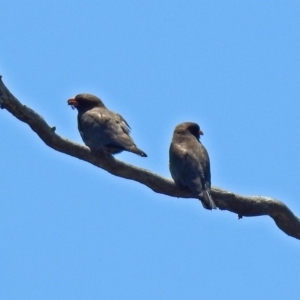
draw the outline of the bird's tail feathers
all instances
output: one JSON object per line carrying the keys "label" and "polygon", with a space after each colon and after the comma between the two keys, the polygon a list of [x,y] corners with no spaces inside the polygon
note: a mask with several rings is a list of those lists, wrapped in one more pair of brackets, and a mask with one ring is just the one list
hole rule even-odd
{"label": "bird's tail feathers", "polygon": [[209,210],[216,209],[217,207],[212,198],[208,189],[204,189],[200,195],[199,193],[199,199],[201,200],[203,207]]}
{"label": "bird's tail feathers", "polygon": [[140,149],[136,147],[133,147],[130,149],[127,150],[130,151],[136,154],[141,156],[142,157],[147,157],[147,154]]}

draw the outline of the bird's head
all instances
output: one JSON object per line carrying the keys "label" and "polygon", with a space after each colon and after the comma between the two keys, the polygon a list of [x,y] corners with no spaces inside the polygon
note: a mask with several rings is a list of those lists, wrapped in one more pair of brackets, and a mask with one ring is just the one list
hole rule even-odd
{"label": "bird's head", "polygon": [[105,106],[101,100],[101,99],[91,94],[88,94],[84,93],[86,94],[79,94],[74,97],[69,99],[67,102],[73,109],[75,108],[79,111],[86,111],[96,107],[100,107],[104,108]]}
{"label": "bird's head", "polygon": [[176,126],[174,132],[176,134],[182,134],[186,135],[187,134],[191,134],[197,138],[197,140],[199,140],[201,135],[205,135],[204,134],[201,130],[198,124],[193,122],[185,122]]}

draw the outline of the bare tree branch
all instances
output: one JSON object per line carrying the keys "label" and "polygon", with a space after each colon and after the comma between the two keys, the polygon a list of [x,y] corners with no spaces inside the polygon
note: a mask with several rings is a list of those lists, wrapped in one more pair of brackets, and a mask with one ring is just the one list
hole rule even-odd
{"label": "bare tree branch", "polygon": [[[62,137],[55,133],[55,128],[48,125],[42,117],[30,108],[20,103],[10,92],[2,82],[2,78],[0,75],[0,105],[2,109],[5,109],[18,119],[28,124],[35,133],[50,147],[58,151],[88,162],[117,176],[136,181],[145,185],[155,192],[175,197],[188,198],[194,198],[189,191],[178,188],[173,181],[162,177],[152,172],[123,162],[116,159],[112,156],[105,155],[101,156],[93,154],[88,147],[75,143]],[[240,218],[244,216],[256,216],[269,215],[275,222],[278,227],[287,234],[295,238],[300,239],[300,221],[285,204],[275,199],[259,196],[241,196],[221,189],[213,186],[212,191],[212,195],[218,208],[222,210],[227,210],[237,214]]]}

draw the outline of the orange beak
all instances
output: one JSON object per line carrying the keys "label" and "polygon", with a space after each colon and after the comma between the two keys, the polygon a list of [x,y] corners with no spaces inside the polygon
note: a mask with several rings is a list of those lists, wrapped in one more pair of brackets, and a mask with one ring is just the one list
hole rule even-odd
{"label": "orange beak", "polygon": [[78,104],[77,100],[75,98],[71,98],[67,101],[68,105],[75,106],[75,108]]}

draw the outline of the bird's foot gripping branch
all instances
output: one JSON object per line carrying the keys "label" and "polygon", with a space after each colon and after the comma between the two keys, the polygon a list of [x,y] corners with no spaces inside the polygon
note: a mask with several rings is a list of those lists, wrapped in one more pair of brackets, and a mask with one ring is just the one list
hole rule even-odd
{"label": "bird's foot gripping branch", "polygon": [[[49,126],[43,118],[33,110],[19,102],[6,87],[3,83],[2,78],[0,78],[0,103],[1,107],[11,113],[13,116],[29,125],[32,130],[37,134],[42,141],[50,147],[58,151],[85,161],[105,170],[113,175],[136,181],[150,188],[155,192],[174,197],[187,198],[197,198],[192,192],[187,189],[178,187],[172,180],[167,179],[147,170],[125,163],[116,159],[108,159],[94,153],[87,147],[71,141],[57,134],[53,126]],[[241,196],[221,189],[216,187],[211,187],[211,194],[214,202],[217,207],[222,210],[227,210],[241,216],[258,216],[267,215],[271,217],[279,228],[287,234],[295,238],[300,239],[300,221],[285,204],[277,200],[265,197],[257,196]]]}

